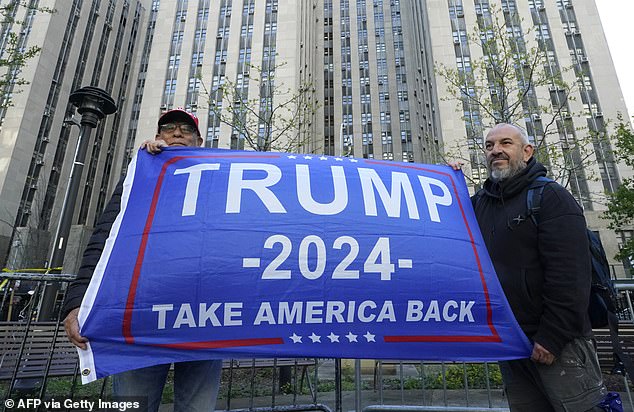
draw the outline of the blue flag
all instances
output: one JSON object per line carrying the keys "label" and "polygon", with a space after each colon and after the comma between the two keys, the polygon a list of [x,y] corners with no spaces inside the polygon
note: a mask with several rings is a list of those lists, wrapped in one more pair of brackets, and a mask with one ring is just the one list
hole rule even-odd
{"label": "blue flag", "polygon": [[315,155],[167,147],[159,156],[140,151],[132,162],[124,184],[121,208],[80,309],[81,334],[90,340],[88,351],[79,351],[84,382],[132,369],[177,361],[226,358],[265,357],[317,357],[483,361],[530,357],[531,345],[515,321],[496,276],[479,231],[462,173],[440,166]]}

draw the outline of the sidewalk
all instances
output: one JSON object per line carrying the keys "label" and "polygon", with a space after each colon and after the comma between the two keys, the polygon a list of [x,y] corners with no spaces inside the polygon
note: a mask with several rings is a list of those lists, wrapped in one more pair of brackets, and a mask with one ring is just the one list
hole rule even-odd
{"label": "sidewalk", "polygon": [[[469,390],[469,401],[467,405],[464,391],[452,390],[447,392],[446,400],[441,390],[427,392],[424,403],[419,392],[415,399],[411,399],[406,390],[404,400],[401,396],[400,391],[383,391],[383,403],[381,403],[377,392],[362,391],[362,408],[372,405],[377,405],[432,406],[453,406],[483,408],[489,407],[486,391]],[[355,401],[353,392],[346,391],[342,393],[342,410],[354,412]],[[496,408],[509,408],[500,390],[492,392],[491,407]],[[335,406],[334,392],[320,394],[316,403],[327,405],[334,412]],[[240,398],[231,400],[231,410],[242,409],[249,409],[251,405],[251,400],[247,398]],[[263,408],[272,406],[270,397],[253,398],[253,408]],[[276,406],[282,406],[293,405],[293,395],[281,395],[276,397]],[[634,412],[628,402],[626,393],[620,393],[624,403],[624,412]],[[307,405],[312,404],[312,399],[308,397],[298,397],[296,405]],[[158,412],[172,412],[173,404],[163,404]],[[216,411],[225,411],[226,401],[222,399],[218,402]]]}

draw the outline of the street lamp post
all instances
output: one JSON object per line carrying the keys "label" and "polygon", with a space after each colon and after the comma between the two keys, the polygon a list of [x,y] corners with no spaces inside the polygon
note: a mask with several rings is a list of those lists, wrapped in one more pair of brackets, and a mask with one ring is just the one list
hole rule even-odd
{"label": "street lamp post", "polygon": [[339,135],[339,139],[340,155],[342,158],[344,155],[344,125],[343,121],[340,125]]}
{"label": "street lamp post", "polygon": [[[117,108],[113,100],[106,91],[96,87],[88,86],[71,92],[69,100],[74,105],[81,116],[79,137],[69,181],[62,208],[60,220],[56,233],[54,246],[48,267],[57,268],[62,266],[70,232],[77,197],[79,189],[90,136],[92,131],[104,117],[116,112]],[[52,285],[47,285],[40,304],[39,320],[47,320],[51,318],[52,313],[58,288]]]}

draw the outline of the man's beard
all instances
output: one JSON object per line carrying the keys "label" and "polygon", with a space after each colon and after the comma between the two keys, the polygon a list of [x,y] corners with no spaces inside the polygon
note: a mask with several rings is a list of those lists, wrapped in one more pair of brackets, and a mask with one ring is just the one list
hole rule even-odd
{"label": "man's beard", "polygon": [[508,179],[516,175],[520,172],[527,167],[527,163],[522,160],[516,161],[509,159],[508,167],[502,168],[494,168],[490,162],[489,166],[490,174],[490,178],[494,181],[500,181]]}

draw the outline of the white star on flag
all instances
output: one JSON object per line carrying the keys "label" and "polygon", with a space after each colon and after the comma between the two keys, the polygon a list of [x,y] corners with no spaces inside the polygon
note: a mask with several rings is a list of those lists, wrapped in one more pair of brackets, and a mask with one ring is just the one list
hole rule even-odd
{"label": "white star on flag", "polygon": [[368,331],[367,333],[363,335],[366,338],[367,342],[376,342],[375,340],[375,336],[377,335],[372,334]]}
{"label": "white star on flag", "polygon": [[293,340],[293,343],[302,343],[302,337],[297,335],[294,332],[292,336],[289,337]]}
{"label": "white star on flag", "polygon": [[348,342],[358,342],[357,340],[357,336],[359,336],[351,333],[353,332],[349,332],[345,337],[350,341]]}
{"label": "white star on flag", "polygon": [[287,158],[291,159],[295,159],[298,157],[294,155],[290,155],[288,156],[287,157]]}
{"label": "white star on flag", "polygon": [[312,158],[312,156],[304,156],[304,159],[309,160],[313,159]]}
{"label": "white star on flag", "polygon": [[339,335],[335,335],[332,331],[327,337],[329,338],[331,343],[338,342],[339,342]]}
{"label": "white star on flag", "polygon": [[354,159],[349,159],[351,160],[349,161],[355,163],[359,161],[355,159]]}
{"label": "white star on flag", "polygon": [[337,157],[336,156],[335,161],[343,161],[343,159],[338,157]]}
{"label": "white star on flag", "polygon": [[317,343],[317,342],[321,343],[321,339],[320,341],[321,336],[317,335],[313,332],[309,337],[311,339],[312,343]]}
{"label": "white star on flag", "polygon": [[324,156],[322,156],[318,158],[320,159],[318,160],[327,160],[328,158]]}

